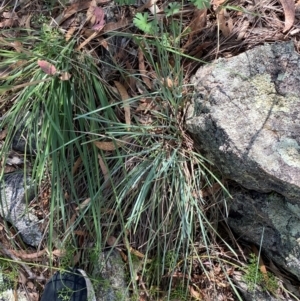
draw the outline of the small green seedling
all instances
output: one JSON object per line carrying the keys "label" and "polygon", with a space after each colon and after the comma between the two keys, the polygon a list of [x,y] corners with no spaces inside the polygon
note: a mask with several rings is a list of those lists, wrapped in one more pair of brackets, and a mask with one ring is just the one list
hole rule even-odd
{"label": "small green seedling", "polygon": [[266,277],[264,277],[263,273],[260,271],[258,263],[258,257],[254,254],[250,254],[250,262],[248,266],[245,274],[243,277],[243,279],[246,283],[250,292],[255,290],[255,286],[258,285],[263,289],[261,290],[272,292],[270,293],[275,293],[278,288],[278,284],[276,279],[274,275],[268,272]]}
{"label": "small green seedling", "polygon": [[153,34],[154,32],[155,26],[154,21],[149,21],[148,18],[148,13],[137,13],[134,18],[133,21],[133,22],[139,29],[148,34]]}
{"label": "small green seedling", "polygon": [[166,17],[169,17],[179,12],[181,7],[181,5],[179,3],[175,2],[173,3],[169,3],[167,8],[165,10]]}
{"label": "small green seedling", "polygon": [[210,4],[210,1],[208,0],[191,0],[189,1],[199,9],[202,9],[209,8]]}

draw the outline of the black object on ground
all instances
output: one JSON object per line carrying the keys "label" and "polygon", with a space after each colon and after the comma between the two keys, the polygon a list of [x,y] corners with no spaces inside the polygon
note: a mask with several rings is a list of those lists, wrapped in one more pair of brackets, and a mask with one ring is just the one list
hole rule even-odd
{"label": "black object on ground", "polygon": [[45,287],[45,289],[42,296],[41,301],[61,301],[66,300],[66,296],[70,301],[87,301],[87,287],[85,278],[81,274],[78,270],[74,269],[67,272],[56,272],[48,282]]}

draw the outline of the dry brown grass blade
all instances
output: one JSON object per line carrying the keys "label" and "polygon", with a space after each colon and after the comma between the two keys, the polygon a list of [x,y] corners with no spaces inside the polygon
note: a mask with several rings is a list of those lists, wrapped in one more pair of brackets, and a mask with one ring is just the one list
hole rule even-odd
{"label": "dry brown grass blade", "polygon": [[[19,41],[9,42],[11,41],[6,41],[4,38],[0,37],[0,45],[8,46],[9,47],[13,47],[16,51],[16,52],[20,53],[24,53],[30,56],[31,57],[35,55],[33,53],[29,51],[24,49],[22,43]],[[26,62],[25,60],[21,60],[20,63],[16,63],[19,64]]]}
{"label": "dry brown grass blade", "polygon": [[80,156],[76,161],[72,169],[72,174],[74,175],[76,173],[82,162],[82,160]]}
{"label": "dry brown grass blade", "polygon": [[69,41],[73,36],[73,35],[77,29],[77,27],[75,26],[71,26],[68,30],[66,34],[65,33],[65,37],[66,41]]}
{"label": "dry brown grass blade", "polygon": [[28,275],[29,277],[29,279],[35,279],[36,277],[37,276],[33,273],[32,272],[29,267],[20,260],[21,259],[17,257],[1,243],[0,244],[0,250],[3,254],[7,256],[22,266]]}
{"label": "dry brown grass blade", "polygon": [[86,45],[92,40],[99,34],[99,32],[101,29],[98,31],[96,31],[92,33],[89,37],[76,48],[77,51],[81,49]]}
{"label": "dry brown grass blade", "polygon": [[116,81],[114,81],[116,87],[120,95],[123,102],[125,114],[125,121],[127,125],[130,125],[131,123],[131,116],[130,107],[127,101],[130,98],[125,88],[120,82]]}
{"label": "dry brown grass blade", "polygon": [[30,254],[19,251],[14,250],[10,250],[14,255],[21,259],[26,261],[27,260],[33,260],[37,259],[37,258],[42,256],[46,253],[47,249],[45,247],[45,249],[32,253],[30,253]]}
{"label": "dry brown grass blade", "polygon": [[285,25],[283,31],[284,33],[288,31],[293,26],[295,19],[295,4],[294,0],[280,0],[280,2],[282,5],[284,11],[285,19]]}
{"label": "dry brown grass blade", "polygon": [[134,72],[133,68],[128,60],[126,60],[125,65],[126,63],[126,68],[129,75],[126,76],[126,80],[127,84],[129,87],[132,93],[134,93],[136,85],[136,78],[134,76],[130,76],[135,73]]}
{"label": "dry brown grass blade", "polygon": [[146,68],[145,67],[144,56],[142,51],[139,47],[138,53],[139,69],[140,72],[143,80],[146,85],[149,89],[152,89],[152,85],[150,80],[147,76]]}
{"label": "dry brown grass blade", "polygon": [[109,173],[108,169],[103,160],[101,156],[100,155],[99,153],[98,155],[98,159],[101,170],[105,181],[106,182],[108,183],[109,179]]}

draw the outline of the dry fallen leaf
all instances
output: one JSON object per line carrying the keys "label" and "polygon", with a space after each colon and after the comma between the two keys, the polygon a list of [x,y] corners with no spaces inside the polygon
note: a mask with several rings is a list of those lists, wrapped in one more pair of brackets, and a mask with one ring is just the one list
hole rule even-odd
{"label": "dry fallen leaf", "polygon": [[99,41],[99,45],[100,45],[106,49],[108,52],[109,50],[109,45],[106,39],[102,38],[98,38],[100,39],[97,41]]}
{"label": "dry fallen leaf", "polygon": [[115,22],[110,22],[105,25],[103,31],[103,33],[105,33],[118,30],[129,25],[130,21],[129,22],[129,18],[121,18],[119,21]]}
{"label": "dry fallen leaf", "polygon": [[193,36],[198,33],[203,29],[206,27],[207,17],[207,9],[195,9],[192,20],[191,21],[188,26],[190,28],[190,32],[188,40],[183,47],[185,49],[187,49],[194,41]]}
{"label": "dry fallen leaf", "polygon": [[214,8],[215,11],[220,5],[221,5],[227,1],[225,0],[213,0],[212,3],[212,4]]}
{"label": "dry fallen leaf", "polygon": [[243,39],[249,27],[250,23],[248,20],[244,20],[240,27],[239,28],[238,36],[237,36],[236,40],[239,41]]}
{"label": "dry fallen leaf", "polygon": [[71,74],[70,74],[67,72],[62,72],[59,78],[61,79],[59,80],[65,81],[69,80],[71,78]]}
{"label": "dry fallen leaf", "polygon": [[30,29],[30,23],[32,16],[33,15],[23,15],[19,21],[19,26],[23,28],[26,27],[24,28]]}
{"label": "dry fallen leaf", "polygon": [[94,24],[92,28],[94,30],[100,31],[104,26],[105,24],[105,20],[104,18],[105,14],[104,10],[100,7],[95,7],[94,10],[93,15],[94,13],[95,20]]}
{"label": "dry fallen leaf", "polygon": [[78,263],[81,257],[81,255],[82,251],[80,249],[79,251],[74,254],[76,255],[72,258],[72,262],[74,266]]}
{"label": "dry fallen leaf", "polygon": [[283,31],[284,33],[288,31],[293,26],[295,19],[295,4],[294,0],[280,0],[281,3],[284,11],[285,19],[285,25]]}
{"label": "dry fallen leaf", "polygon": [[[214,183],[213,185],[200,190],[199,192],[199,195],[202,197],[214,196],[217,193],[222,189],[222,185],[220,184],[224,185],[224,181],[222,181],[221,184],[220,183],[218,182]],[[197,197],[198,193],[195,193],[195,197],[196,195]]]}
{"label": "dry fallen leaf", "polygon": [[99,31],[104,27],[105,23],[105,18],[104,20],[105,15],[105,11],[100,7],[97,6],[97,4],[96,0],[92,0],[86,14],[87,21],[89,21],[92,25],[92,29],[98,31]]}
{"label": "dry fallen leaf", "polygon": [[14,12],[4,12],[3,11],[2,16],[4,19],[4,21],[2,22],[0,22],[0,28],[7,27],[11,27],[18,24],[18,19],[19,21],[18,15]]}
{"label": "dry fallen leaf", "polygon": [[76,173],[82,162],[82,161],[81,157],[79,157],[74,164],[73,168],[72,169],[72,174],[74,175]]}
{"label": "dry fallen leaf", "polygon": [[18,19],[18,17],[16,13],[14,12],[3,12],[2,14],[3,18],[10,19]]}
{"label": "dry fallen leaf", "polygon": [[133,68],[128,60],[125,61],[126,67],[127,75],[125,75],[126,82],[129,87],[130,88],[132,93],[134,93],[136,84],[136,78],[132,75],[135,73]]}
{"label": "dry fallen leaf", "polygon": [[[120,82],[116,81],[114,81],[115,85],[118,90],[118,91],[121,96],[122,102],[123,100],[125,115],[125,121],[127,125],[130,125],[131,123],[131,116],[130,107],[127,101],[129,98],[129,96],[125,88]],[[129,128],[128,129],[129,131]]]}
{"label": "dry fallen leaf", "polygon": [[44,72],[49,75],[55,75],[57,72],[56,68],[55,67],[55,66],[48,62],[44,60],[38,60],[38,64],[42,70]]}
{"label": "dry fallen leaf", "polygon": [[104,178],[105,182],[108,182],[109,178],[109,173],[108,169],[101,156],[99,155],[101,154],[98,154],[98,158],[100,167]]}
{"label": "dry fallen leaf", "polygon": [[91,200],[92,199],[88,198],[86,199],[80,204],[79,205],[75,210],[80,210],[88,206]]}
{"label": "dry fallen leaf", "polygon": [[65,21],[73,15],[81,11],[89,8],[91,4],[92,1],[78,1],[80,2],[76,2],[66,8],[64,12],[55,19],[55,23],[58,25],[62,24]]}
{"label": "dry fallen leaf", "polygon": [[123,138],[121,142],[121,140],[112,142],[100,141],[102,142],[97,141],[93,141],[94,145],[98,148],[105,151],[113,151],[127,143],[127,140],[130,140],[130,138],[126,136],[126,137]]}
{"label": "dry fallen leaf", "polygon": [[224,37],[228,37],[230,33],[230,28],[226,25],[226,21],[225,14],[226,10],[224,9],[222,9],[216,12],[217,16],[217,20],[218,20],[219,27],[221,31],[224,36]]}
{"label": "dry fallen leaf", "polygon": [[192,297],[198,300],[199,300],[203,299],[201,297],[200,291],[195,289],[192,285],[189,285],[189,291]]}
{"label": "dry fallen leaf", "polygon": [[6,19],[2,22],[0,22],[0,28],[4,28],[11,27],[14,25],[14,20],[12,19]]}
{"label": "dry fallen leaf", "polygon": [[[94,24],[93,22],[95,22],[94,11],[95,7],[97,7],[97,5],[96,0],[92,0],[91,2],[90,0],[90,4],[88,9],[86,13],[86,21],[89,21],[93,23]],[[91,19],[94,17],[94,20]]]}
{"label": "dry fallen leaf", "polygon": [[136,109],[135,112],[139,112],[141,111],[146,114],[149,110],[153,110],[152,109],[155,105],[153,101],[153,99],[149,98],[141,98],[140,103]]}

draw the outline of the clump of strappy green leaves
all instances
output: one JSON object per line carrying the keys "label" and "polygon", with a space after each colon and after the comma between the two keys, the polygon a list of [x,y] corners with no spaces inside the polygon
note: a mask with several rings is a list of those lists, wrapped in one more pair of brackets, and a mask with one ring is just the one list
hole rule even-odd
{"label": "clump of strappy green leaves", "polygon": [[[1,49],[2,64],[9,64],[21,60],[27,61],[7,78],[2,87],[2,101],[11,102],[8,119],[4,119],[1,125],[9,129],[2,155],[8,149],[15,132],[20,127],[36,136],[37,151],[25,156],[25,167],[39,185],[48,181],[51,187],[51,198],[47,244],[50,250],[54,247],[77,244],[75,229],[83,229],[93,241],[93,248],[100,252],[105,245],[108,237],[114,236],[125,252],[131,247],[144,254],[139,273],[144,274],[149,268],[149,260],[158,264],[151,265],[151,275],[147,275],[147,286],[161,288],[161,279],[165,277],[163,289],[169,289],[179,260],[183,262],[189,254],[197,252],[196,242],[206,245],[209,256],[210,234],[214,231],[204,209],[207,204],[200,194],[201,190],[216,180],[206,167],[206,160],[194,150],[190,139],[184,128],[185,103],[192,95],[184,94],[183,71],[181,64],[182,55],[180,48],[181,24],[173,20],[168,27],[165,35],[160,35],[164,29],[163,24],[158,23],[142,29],[150,34],[149,38],[134,36],[134,42],[140,47],[147,63],[151,65],[157,76],[154,89],[145,89],[143,94],[125,101],[132,108],[142,99],[151,98],[159,109],[152,113],[153,123],[144,125],[132,117],[130,125],[126,124],[122,115],[124,104],[115,92],[99,75],[98,65],[102,63],[85,52],[75,51],[76,39],[67,42],[58,30],[44,25],[39,35],[23,37],[22,43],[27,52],[17,53],[10,49]],[[37,64],[37,60],[46,60],[61,71],[68,72],[72,77],[68,80],[61,80],[58,76],[45,74]],[[132,287],[136,289],[136,273],[130,251],[128,254],[128,270],[131,275]],[[115,149],[108,151],[95,146],[94,142],[115,142]],[[83,263],[88,261],[89,252],[82,249]],[[181,273],[189,273],[189,265],[181,264]],[[22,120],[25,113],[29,116],[25,123],[15,124],[15,120]],[[29,84],[10,93],[12,87],[24,83]],[[115,66],[122,76],[129,76],[119,66]],[[143,79],[136,74],[136,80],[144,87]],[[165,85],[166,78],[175,85]],[[165,257],[172,252],[172,261]],[[75,211],[76,219],[69,223]],[[173,5],[169,9],[174,12],[177,8]],[[169,64],[171,57],[174,65]]]}

